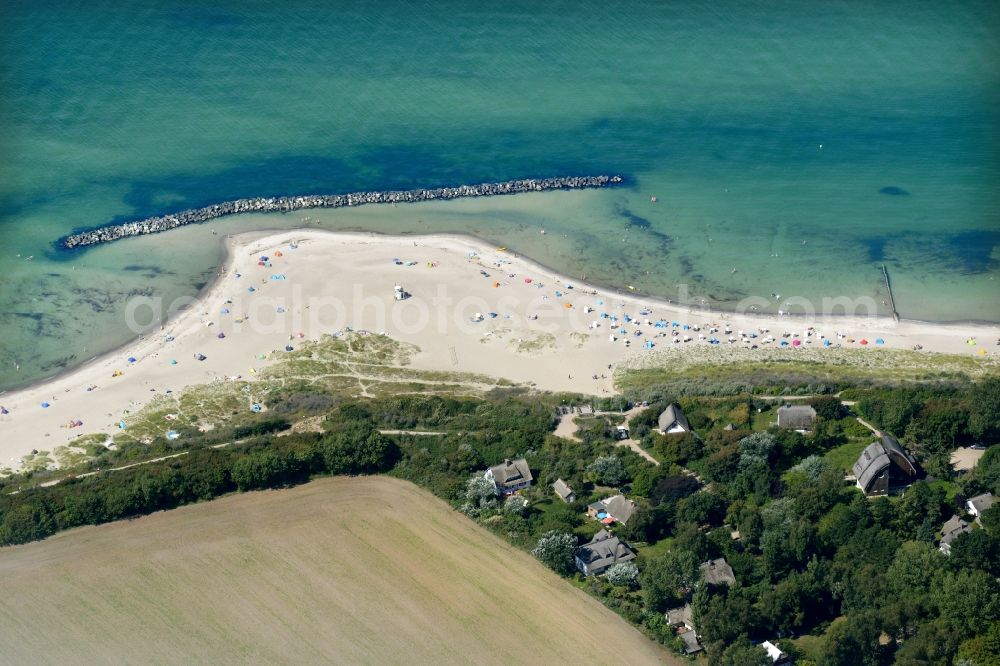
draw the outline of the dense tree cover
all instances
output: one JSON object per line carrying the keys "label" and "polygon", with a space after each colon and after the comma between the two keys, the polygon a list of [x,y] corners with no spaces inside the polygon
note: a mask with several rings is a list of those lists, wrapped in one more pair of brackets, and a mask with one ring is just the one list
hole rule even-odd
{"label": "dense tree cover", "polygon": [[607,579],[612,585],[630,588],[631,589],[638,587],[639,581],[639,573],[637,565],[632,562],[622,562],[614,565],[607,570]]}
{"label": "dense tree cover", "polygon": [[560,573],[569,574],[574,568],[574,554],[577,544],[577,540],[571,533],[552,530],[542,535],[532,553],[537,558],[547,566]]}
{"label": "dense tree cover", "polygon": [[224,448],[194,449],[185,455],[156,463],[84,478],[69,479],[53,486],[28,489],[16,494],[0,495],[0,544],[20,543],[46,537],[56,531],[86,524],[96,524],[140,515],[214,497],[228,492],[277,487],[303,482],[314,474],[365,474],[389,470],[396,462],[400,453],[395,444],[379,435],[371,421],[351,419],[343,415],[334,421],[336,429],[326,433],[294,434],[282,437],[265,436]]}
{"label": "dense tree cover", "polygon": [[862,393],[856,407],[863,416],[907,443],[921,459],[925,468],[936,476],[950,476],[949,454],[957,446],[976,444],[991,445],[1000,443],[1000,379],[992,378],[962,388],[908,387],[888,389],[870,389]]}

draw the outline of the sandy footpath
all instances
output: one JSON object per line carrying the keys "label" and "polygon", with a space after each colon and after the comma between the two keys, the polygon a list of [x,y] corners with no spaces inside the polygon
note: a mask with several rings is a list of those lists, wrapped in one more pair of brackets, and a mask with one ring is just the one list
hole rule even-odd
{"label": "sandy footpath", "polygon": [[[473,239],[455,236],[395,237],[299,230],[271,235],[247,234],[229,238],[230,255],[218,281],[195,303],[161,327],[157,326],[121,350],[40,385],[0,396],[0,405],[10,413],[0,416],[0,465],[17,469],[21,456],[35,449],[49,451],[87,433],[115,433],[118,421],[157,394],[228,377],[248,378],[290,346],[350,327],[388,335],[421,348],[411,364],[420,369],[482,373],[551,390],[573,390],[602,396],[613,391],[610,367],[627,356],[648,354],[647,347],[704,348],[715,337],[720,353],[731,345],[777,347],[784,340],[789,354],[797,353],[793,345],[859,347],[862,339],[878,346],[964,354],[994,354],[1000,327],[980,325],[943,325],[842,317],[812,320],[695,311],[569,281],[534,263]],[[394,298],[396,284],[412,295],[403,301]],[[137,320],[148,321],[149,307],[137,307]]]}

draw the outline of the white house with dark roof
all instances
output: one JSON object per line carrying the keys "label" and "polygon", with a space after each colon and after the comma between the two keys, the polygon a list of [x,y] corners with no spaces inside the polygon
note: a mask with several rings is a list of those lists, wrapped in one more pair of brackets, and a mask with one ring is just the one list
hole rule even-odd
{"label": "white house with dark roof", "polygon": [[684,642],[684,653],[690,655],[700,652],[703,648],[699,641],[693,621],[693,615],[691,606],[689,603],[681,607],[670,609],[665,614],[667,623],[677,636]]}
{"label": "white house with dark roof", "polygon": [[527,462],[523,457],[515,460],[506,459],[503,463],[488,468],[483,476],[493,484],[497,495],[508,495],[530,487],[533,478]]}
{"label": "white house with dark roof", "polygon": [[612,535],[607,530],[602,529],[595,535],[591,541],[577,548],[574,554],[575,563],[578,570],[586,576],[599,576],[604,574],[612,565],[635,560],[636,554],[631,548],[617,537]]}
{"label": "white house with dark roof", "polygon": [[965,502],[968,513],[976,518],[978,523],[980,515],[993,506],[995,499],[991,492],[987,492],[969,499]]}
{"label": "white house with dark roof", "polygon": [[964,533],[971,531],[972,527],[958,516],[956,515],[946,521],[942,528],[942,535],[939,544],[939,551],[946,555],[950,555],[951,543],[959,536]]}
{"label": "white house with dark roof", "polygon": [[767,653],[773,664],[777,666],[784,666],[791,663],[787,654],[770,641],[763,641],[760,645]]}
{"label": "white house with dark roof", "polygon": [[658,428],[661,434],[673,434],[691,432],[689,422],[679,406],[675,404],[670,404],[660,415],[658,421]]}

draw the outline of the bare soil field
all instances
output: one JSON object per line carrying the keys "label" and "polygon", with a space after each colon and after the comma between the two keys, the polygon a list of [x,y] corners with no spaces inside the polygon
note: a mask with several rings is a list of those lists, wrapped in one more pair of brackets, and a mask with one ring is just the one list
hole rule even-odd
{"label": "bare soil field", "polygon": [[659,663],[675,660],[605,607],[414,485],[385,477],[323,479],[292,489],[241,494],[125,522],[73,530],[37,543],[0,549],[0,663],[497,663]]}

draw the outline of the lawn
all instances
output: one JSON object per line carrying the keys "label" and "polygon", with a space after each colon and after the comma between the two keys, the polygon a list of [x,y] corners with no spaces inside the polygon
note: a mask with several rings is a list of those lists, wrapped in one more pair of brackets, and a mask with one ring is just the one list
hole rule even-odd
{"label": "lawn", "polygon": [[833,465],[846,472],[850,472],[854,464],[865,447],[873,441],[874,437],[852,439],[845,443],[833,448],[826,452],[824,458]]}
{"label": "lawn", "polygon": [[0,549],[0,580],[4,580],[4,602],[0,607],[0,663],[465,663],[659,663],[677,661],[607,608],[546,569],[532,557],[501,541],[428,493],[407,482],[385,477],[326,478],[290,489],[241,494],[133,520],[65,532],[41,542]]}

